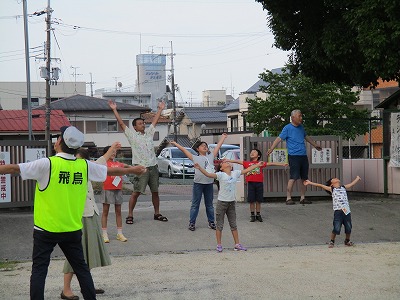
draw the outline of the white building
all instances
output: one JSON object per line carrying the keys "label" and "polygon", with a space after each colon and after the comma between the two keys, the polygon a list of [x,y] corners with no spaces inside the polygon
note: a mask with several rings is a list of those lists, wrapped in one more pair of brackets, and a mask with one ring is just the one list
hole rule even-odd
{"label": "white building", "polygon": [[[27,86],[26,82],[0,82],[0,107],[5,110],[13,110],[28,109],[27,90]],[[86,82],[58,82],[57,85],[50,85],[50,96],[52,101],[78,94],[86,94]],[[46,84],[44,80],[43,82],[31,82],[31,103],[33,108],[45,104],[46,98]]]}

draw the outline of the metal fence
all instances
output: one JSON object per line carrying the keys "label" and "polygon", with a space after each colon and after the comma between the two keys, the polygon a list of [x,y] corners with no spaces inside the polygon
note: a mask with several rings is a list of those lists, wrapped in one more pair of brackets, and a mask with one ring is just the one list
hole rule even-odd
{"label": "metal fence", "polygon": [[[47,157],[47,141],[26,141],[14,140],[12,141],[0,141],[0,153],[8,153],[10,158],[9,164],[17,164],[43,157]],[[20,176],[8,175],[3,176],[10,176],[10,185],[2,184],[2,194],[10,193],[10,201],[7,201],[5,198],[1,197],[0,202],[0,208],[9,208],[20,207],[33,206],[35,186],[36,182],[31,180],[27,180],[23,181]]]}
{"label": "metal fence", "polygon": [[[329,160],[319,160],[318,157],[311,157],[318,151],[312,151],[313,147],[308,143],[306,144],[307,150],[307,154],[310,160],[309,169],[309,179],[314,182],[323,183],[329,178],[342,178],[343,171],[342,166],[342,142],[340,137],[334,136],[312,136],[312,139],[318,143],[322,148],[329,149]],[[286,197],[287,183],[289,179],[289,168],[281,166],[270,166],[264,169],[264,198]],[[275,137],[244,137],[243,142],[243,151],[244,155],[243,160],[249,160],[249,154],[252,148],[258,148],[262,153],[266,153],[275,139]],[[324,190],[313,187],[307,187],[307,195],[312,196],[325,196],[326,194]],[[302,184],[299,179],[294,186],[293,191],[293,196],[300,196],[300,189],[298,185]],[[286,142],[281,141],[275,149],[286,149]],[[247,185],[245,182],[244,189],[245,202],[247,199]],[[264,160],[268,159],[264,156]]]}

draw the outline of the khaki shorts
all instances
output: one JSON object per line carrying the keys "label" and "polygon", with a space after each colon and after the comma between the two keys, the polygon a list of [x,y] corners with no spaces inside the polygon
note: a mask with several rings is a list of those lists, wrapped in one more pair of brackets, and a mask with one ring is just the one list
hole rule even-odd
{"label": "khaki shorts", "polygon": [[158,165],[153,166],[147,167],[147,172],[141,175],[135,175],[133,179],[134,192],[139,192],[143,194],[144,194],[147,186],[148,185],[152,193],[153,192],[158,192],[159,184],[159,176]]}
{"label": "khaki shorts", "polygon": [[231,230],[237,230],[236,217],[236,211],[235,207],[236,205],[235,201],[227,202],[218,200],[217,202],[216,211],[216,218],[215,216],[217,230],[221,231],[223,230],[225,213],[227,217],[230,227]]}
{"label": "khaki shorts", "polygon": [[121,205],[123,202],[122,190],[103,190],[101,194],[101,203],[108,204],[110,204]]}

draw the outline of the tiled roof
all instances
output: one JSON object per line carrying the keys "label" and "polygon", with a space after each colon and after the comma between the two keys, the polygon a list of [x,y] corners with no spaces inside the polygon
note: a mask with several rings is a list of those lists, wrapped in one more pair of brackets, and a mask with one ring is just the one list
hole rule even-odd
{"label": "tiled roof", "polygon": [[224,108],[222,110],[223,112],[234,111],[239,111],[239,98],[236,99]]}
{"label": "tiled roof", "polygon": [[[264,81],[261,79],[259,80],[249,88],[245,91],[242,93],[247,94],[254,94],[260,91],[260,86],[268,86],[269,84],[269,83]],[[277,69],[273,69],[270,71],[274,74],[282,74],[282,69],[280,68],[275,68]]]}
{"label": "tiled roof", "polygon": [[[59,100],[53,101],[50,105],[51,109],[55,109],[62,110],[66,112],[75,111],[111,111],[111,110],[108,104],[108,100],[100,98],[92,97],[78,94],[73,96],[67,97]],[[143,112],[148,111],[150,109],[139,106],[123,103],[118,102],[117,105],[118,110],[123,111],[141,111]],[[45,105],[42,105],[34,109],[45,109]]]}
{"label": "tiled roof", "polygon": [[[146,121],[144,122],[149,124],[152,123],[153,119],[156,114],[157,113],[149,112],[148,113],[144,113],[140,116]],[[169,117],[163,116],[161,115],[159,118],[157,123],[171,123],[172,121]]]}
{"label": "tiled roof", "polygon": [[[0,110],[0,133],[11,132],[28,132],[28,110]],[[57,132],[63,126],[67,126],[71,125],[68,119],[65,115],[62,110],[51,110],[50,119],[50,131]],[[41,132],[45,131],[46,119],[44,110],[33,110],[32,113],[32,132]]]}
{"label": "tiled roof", "polygon": [[227,117],[226,112],[222,111],[223,107],[219,106],[217,107],[186,107],[182,110],[186,116],[188,118],[194,123],[226,123]]}

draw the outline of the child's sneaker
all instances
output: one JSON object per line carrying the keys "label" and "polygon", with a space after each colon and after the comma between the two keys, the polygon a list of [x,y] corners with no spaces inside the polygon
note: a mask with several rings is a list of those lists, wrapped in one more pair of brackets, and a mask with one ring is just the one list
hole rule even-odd
{"label": "child's sneaker", "polygon": [[247,248],[244,247],[240,244],[236,244],[234,248],[235,251],[247,251]]}
{"label": "child's sneaker", "polygon": [[117,240],[118,240],[122,242],[126,242],[127,240],[127,238],[122,234],[117,234],[117,238],[116,236]]}
{"label": "child's sneaker", "polygon": [[191,231],[195,231],[195,223],[189,223],[188,229]]}
{"label": "child's sneaker", "polygon": [[219,252],[219,253],[223,251],[223,249],[222,245],[218,244],[216,248],[217,252]]}
{"label": "child's sneaker", "polygon": [[109,243],[110,242],[108,236],[108,234],[103,234],[103,239],[104,243]]}
{"label": "child's sneaker", "polygon": [[328,248],[333,248],[334,246],[334,242],[332,241],[330,241],[328,245]]}
{"label": "child's sneaker", "polygon": [[216,224],[213,222],[209,222],[208,227],[213,230],[216,230]]}
{"label": "child's sneaker", "polygon": [[260,222],[263,222],[263,220],[260,214],[257,214],[256,216],[256,220]]}
{"label": "child's sneaker", "polygon": [[256,220],[256,219],[255,215],[251,215],[250,218],[250,222],[255,222]]}

